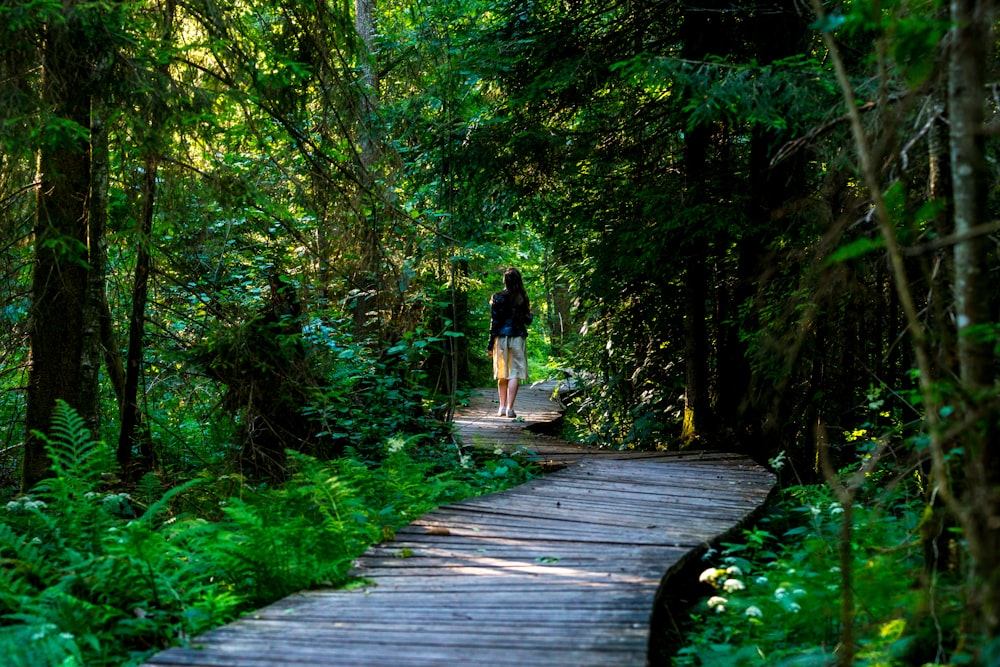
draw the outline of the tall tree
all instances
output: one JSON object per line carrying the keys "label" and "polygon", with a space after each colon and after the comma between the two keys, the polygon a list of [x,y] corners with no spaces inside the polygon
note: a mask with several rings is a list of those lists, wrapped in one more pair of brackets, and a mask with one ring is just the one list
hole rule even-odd
{"label": "tall tree", "polygon": [[85,333],[97,324],[86,321],[90,266],[88,225],[91,181],[90,154],[92,61],[93,14],[100,11],[84,3],[71,0],[46,20],[43,33],[41,94],[44,124],[38,163],[37,207],[34,234],[35,251],[30,329],[31,359],[27,397],[26,434],[22,484],[26,490],[48,474],[49,461],[38,433],[47,431],[57,400],[62,400],[77,408],[97,404],[91,395],[97,392],[94,374],[83,373]]}
{"label": "tall tree", "polygon": [[[146,313],[153,249],[152,235],[158,188],[159,166],[163,156],[162,136],[167,118],[167,91],[169,87],[169,59],[163,58],[150,74],[153,79],[149,94],[151,102],[145,110],[147,117],[143,147],[143,159],[140,209],[134,231],[137,251],[132,292],[132,308],[129,320],[128,343],[124,382],[120,407],[120,427],[118,436],[116,456],[121,467],[128,473],[135,454],[139,454],[140,465],[148,470],[154,464],[151,438],[144,432],[139,389],[144,358]],[[152,48],[162,53],[169,53],[175,21],[174,4],[168,2],[162,13],[158,42]]]}
{"label": "tall tree", "polygon": [[355,0],[355,26],[361,45],[359,57],[360,76],[356,88],[357,102],[355,122],[358,158],[358,198],[354,210],[359,240],[360,256],[354,280],[357,295],[354,301],[355,326],[359,333],[373,330],[372,324],[377,325],[381,317],[379,313],[382,287],[380,263],[382,254],[381,221],[384,214],[377,170],[381,142],[377,132],[376,115],[378,111],[379,77],[376,60],[376,8],[374,0]]}
{"label": "tall tree", "polygon": [[994,349],[991,281],[987,255],[992,244],[981,231],[990,218],[987,195],[992,176],[984,150],[985,66],[995,48],[994,20],[995,6],[991,0],[952,0],[951,5],[952,24],[951,55],[948,69],[950,138],[955,244],[954,259],[954,283],[961,403],[968,427],[963,439],[965,450],[965,500],[967,511],[964,523],[973,570],[969,592],[969,616],[980,619],[982,633],[988,640],[1000,637],[1000,460],[997,435],[996,370]]}

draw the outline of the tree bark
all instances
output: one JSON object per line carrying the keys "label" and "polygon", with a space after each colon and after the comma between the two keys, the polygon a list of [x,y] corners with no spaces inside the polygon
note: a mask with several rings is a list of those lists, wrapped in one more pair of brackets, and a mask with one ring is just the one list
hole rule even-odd
{"label": "tree bark", "polygon": [[42,99],[49,125],[42,138],[38,167],[37,209],[34,234],[35,262],[32,279],[32,298],[30,330],[31,357],[27,394],[25,451],[22,469],[22,489],[27,490],[49,474],[50,462],[41,439],[35,433],[49,431],[52,414],[58,399],[79,410],[84,393],[82,369],[85,333],[88,327],[85,308],[89,284],[88,229],[88,206],[91,181],[90,164],[90,78],[86,63],[87,29],[79,24],[79,9],[73,1],[64,6],[63,20],[52,20],[46,27],[42,52]]}
{"label": "tree bark", "polygon": [[[928,280],[930,284],[929,312],[934,321],[929,328],[936,333],[933,350],[933,357],[939,375],[943,377],[957,372],[955,353],[957,347],[955,333],[951,325],[953,311],[952,282],[954,275],[954,254],[942,248],[932,258],[927,268]],[[938,100],[935,106],[935,119],[928,136],[928,198],[941,204],[941,210],[935,215],[934,228],[938,238],[946,238],[951,234],[953,221],[949,131],[944,119],[946,103],[943,98],[944,91],[935,91],[934,95]]]}
{"label": "tree bark", "polygon": [[954,285],[962,409],[966,423],[975,425],[963,436],[966,518],[964,527],[974,570],[968,587],[967,614],[969,619],[978,619],[985,639],[990,640],[1000,635],[1000,451],[997,447],[993,395],[994,371],[993,341],[985,332],[991,326],[989,277],[987,271],[988,239],[983,236],[974,236],[969,232],[989,219],[987,198],[990,173],[984,149],[985,66],[996,40],[992,29],[994,10],[992,2],[985,0],[951,0],[952,25],[951,58],[949,65],[949,115],[955,234],[959,240],[954,249]]}

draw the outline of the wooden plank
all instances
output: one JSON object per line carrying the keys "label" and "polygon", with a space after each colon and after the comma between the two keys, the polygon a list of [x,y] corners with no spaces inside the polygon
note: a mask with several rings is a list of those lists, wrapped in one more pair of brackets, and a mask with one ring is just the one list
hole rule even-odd
{"label": "wooden plank", "polygon": [[577,525],[571,526],[559,521],[537,521],[535,525],[489,525],[451,520],[446,523],[418,522],[397,533],[405,536],[422,532],[428,535],[440,535],[474,537],[498,537],[518,539],[528,539],[541,533],[550,539],[558,539],[596,544],[646,544],[668,546],[688,546],[694,548],[723,531],[730,523],[697,521],[687,525],[663,526],[653,524],[646,528],[624,528],[616,529],[612,526]]}
{"label": "wooden plank", "polygon": [[233,667],[296,667],[300,665],[394,667],[402,665],[420,665],[454,667],[458,665],[541,667],[564,665],[606,667],[613,665],[645,664],[646,648],[620,647],[613,646],[573,648],[523,647],[510,641],[502,646],[479,646],[473,642],[464,646],[420,644],[419,637],[415,644],[382,643],[373,638],[370,643],[336,644],[320,647],[313,643],[296,646],[291,651],[289,643],[279,640],[259,642],[248,639],[203,645],[205,650],[175,649],[162,654],[162,662],[148,663],[158,665]]}
{"label": "wooden plank", "polygon": [[540,605],[529,609],[470,605],[461,609],[455,609],[428,602],[422,605],[401,605],[393,608],[399,612],[395,615],[373,615],[369,607],[348,604],[338,608],[336,618],[331,618],[328,608],[319,608],[259,610],[251,618],[255,620],[284,620],[304,624],[342,624],[365,625],[373,628],[392,627],[402,624],[412,624],[416,621],[434,627],[443,624],[461,622],[483,627],[495,624],[528,627],[550,627],[564,628],[568,625],[584,624],[590,626],[610,628],[644,625],[648,619],[648,610],[632,605],[620,608],[600,607],[600,616],[595,616],[595,608],[559,607],[549,604]]}
{"label": "wooden plank", "polygon": [[[517,497],[499,498],[491,503],[460,503],[450,506],[447,511],[433,512],[434,517],[488,514],[499,517],[545,517],[567,520],[588,520],[597,523],[635,522],[645,524],[655,519],[673,519],[680,516],[696,519],[702,517],[710,519],[720,517],[727,519],[745,514],[745,503],[728,503],[721,507],[685,498],[676,498],[658,502],[636,494],[619,493],[595,494],[580,496],[567,494],[560,496],[556,490],[550,490],[545,495],[534,498]],[[627,511],[623,510],[622,505],[631,494],[632,501]]]}

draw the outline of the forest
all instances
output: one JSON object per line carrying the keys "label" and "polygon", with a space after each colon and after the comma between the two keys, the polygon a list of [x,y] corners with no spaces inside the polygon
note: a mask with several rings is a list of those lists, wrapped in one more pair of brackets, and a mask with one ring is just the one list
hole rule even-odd
{"label": "forest", "polygon": [[609,449],[718,449],[745,454],[777,473],[780,488],[758,523],[706,554],[703,601],[695,605],[670,662],[677,665],[1000,665],[1000,459],[998,395],[1000,101],[995,7],[987,0],[672,1],[668,0],[354,0],[0,0],[0,609],[0,651],[11,665],[128,665],[298,589],[347,584],[350,560],[436,504],[512,486],[540,473],[522,455],[467,447],[451,438],[449,419],[471,389],[493,383],[486,355],[490,298],[506,266],[520,267],[536,314],[529,342],[533,378],[571,379],[576,388],[564,424],[567,439]]}

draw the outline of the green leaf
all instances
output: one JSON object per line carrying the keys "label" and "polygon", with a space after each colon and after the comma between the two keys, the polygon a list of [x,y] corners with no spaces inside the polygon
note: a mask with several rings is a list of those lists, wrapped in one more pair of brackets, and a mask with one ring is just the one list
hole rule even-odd
{"label": "green leaf", "polygon": [[870,252],[884,248],[885,244],[881,237],[872,238],[864,237],[851,242],[846,245],[839,248],[827,258],[827,266],[864,256]]}

